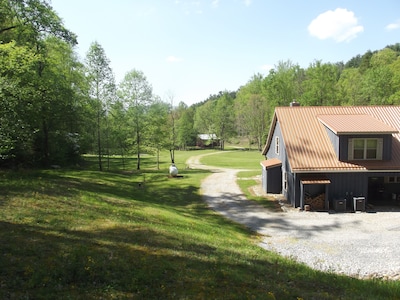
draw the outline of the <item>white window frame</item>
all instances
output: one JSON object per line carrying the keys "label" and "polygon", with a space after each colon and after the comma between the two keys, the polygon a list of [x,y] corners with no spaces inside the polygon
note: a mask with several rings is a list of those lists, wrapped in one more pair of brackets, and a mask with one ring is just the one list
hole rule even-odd
{"label": "white window frame", "polygon": [[384,181],[385,183],[394,184],[399,184],[400,182],[400,176],[385,176]]}
{"label": "white window frame", "polygon": [[287,191],[288,183],[288,178],[286,170],[283,174],[283,187],[285,192]]}
{"label": "white window frame", "polygon": [[277,135],[275,138],[275,154],[279,155],[280,149],[279,138]]}
{"label": "white window frame", "polygon": [[[351,160],[382,160],[383,150],[383,138],[350,138],[348,141],[348,159]],[[354,158],[354,145],[356,140],[363,140],[364,145],[363,150],[363,158]],[[377,142],[376,145],[377,145],[376,152],[376,157],[374,158],[367,158],[367,152],[368,148],[367,147],[368,141],[370,141],[373,140]]]}

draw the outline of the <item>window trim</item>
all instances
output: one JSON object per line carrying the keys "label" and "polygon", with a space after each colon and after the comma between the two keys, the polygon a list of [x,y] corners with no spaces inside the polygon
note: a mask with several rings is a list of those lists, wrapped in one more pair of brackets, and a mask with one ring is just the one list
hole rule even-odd
{"label": "window trim", "polygon": [[384,178],[384,182],[388,184],[399,184],[400,182],[400,176],[395,175],[391,175],[389,176],[385,176]]}
{"label": "window trim", "polygon": [[275,139],[275,154],[279,155],[280,149],[280,143],[279,145],[280,140],[278,136],[276,136]]}
{"label": "window trim", "polygon": [[[348,143],[348,159],[351,160],[382,160],[383,156],[383,138],[362,138],[358,137],[356,138],[349,138]],[[363,158],[354,158],[354,152],[355,148],[354,147],[356,139],[357,141],[362,140],[364,145],[363,148]],[[368,141],[370,141],[372,140],[376,141],[376,157],[374,158],[367,158],[368,156],[368,145]]]}
{"label": "window trim", "polygon": [[285,192],[287,192],[288,184],[288,176],[286,170],[283,174],[283,187]]}

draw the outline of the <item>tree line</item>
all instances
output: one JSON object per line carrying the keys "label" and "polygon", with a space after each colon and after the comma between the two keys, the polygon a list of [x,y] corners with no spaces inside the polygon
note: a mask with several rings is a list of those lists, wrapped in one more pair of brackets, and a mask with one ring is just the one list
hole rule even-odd
{"label": "tree line", "polygon": [[400,44],[390,45],[379,51],[370,51],[352,58],[346,63],[325,63],[316,59],[306,69],[290,61],[281,61],[266,75],[256,74],[236,91],[223,91],[189,107],[184,102],[174,103],[174,96],[170,93],[165,100],[154,94],[151,85],[142,71],[134,69],[127,73],[120,83],[116,83],[106,52],[98,42],[92,42],[83,61],[78,58],[74,50],[77,40],[76,35],[65,28],[60,18],[46,0],[0,0],[0,167],[61,165],[78,163],[83,153],[97,154],[99,170],[107,169],[111,155],[136,155],[139,170],[142,152],[158,154],[161,150],[169,149],[173,161],[173,151],[195,146],[198,133],[215,134],[220,140],[220,146],[222,150],[225,142],[239,137],[248,139],[249,144],[261,149],[266,139],[274,107],[288,105],[295,99],[303,105],[387,105],[400,104]]}

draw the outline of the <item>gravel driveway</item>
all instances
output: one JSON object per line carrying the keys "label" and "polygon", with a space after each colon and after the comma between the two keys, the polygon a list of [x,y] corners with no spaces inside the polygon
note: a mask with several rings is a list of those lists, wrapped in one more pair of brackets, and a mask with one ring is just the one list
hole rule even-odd
{"label": "gravel driveway", "polygon": [[200,159],[203,155],[190,158],[186,163],[190,168],[207,169],[214,171],[201,183],[201,192],[205,201],[214,210],[234,221],[240,223],[264,236],[259,246],[304,263],[315,269],[349,275],[359,278],[382,278],[396,280],[400,280],[400,208],[389,208],[372,212],[342,213],[314,212],[306,212],[293,209],[289,209],[284,212],[272,212],[253,202],[246,199],[236,183],[236,173],[242,170],[228,169],[206,166],[200,163]]}

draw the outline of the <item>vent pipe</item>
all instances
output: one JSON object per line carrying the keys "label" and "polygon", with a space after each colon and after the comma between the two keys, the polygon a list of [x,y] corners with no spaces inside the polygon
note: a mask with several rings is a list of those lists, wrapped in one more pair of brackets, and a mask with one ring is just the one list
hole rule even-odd
{"label": "vent pipe", "polygon": [[290,107],[296,107],[300,106],[300,104],[298,101],[297,103],[295,99],[290,103]]}

